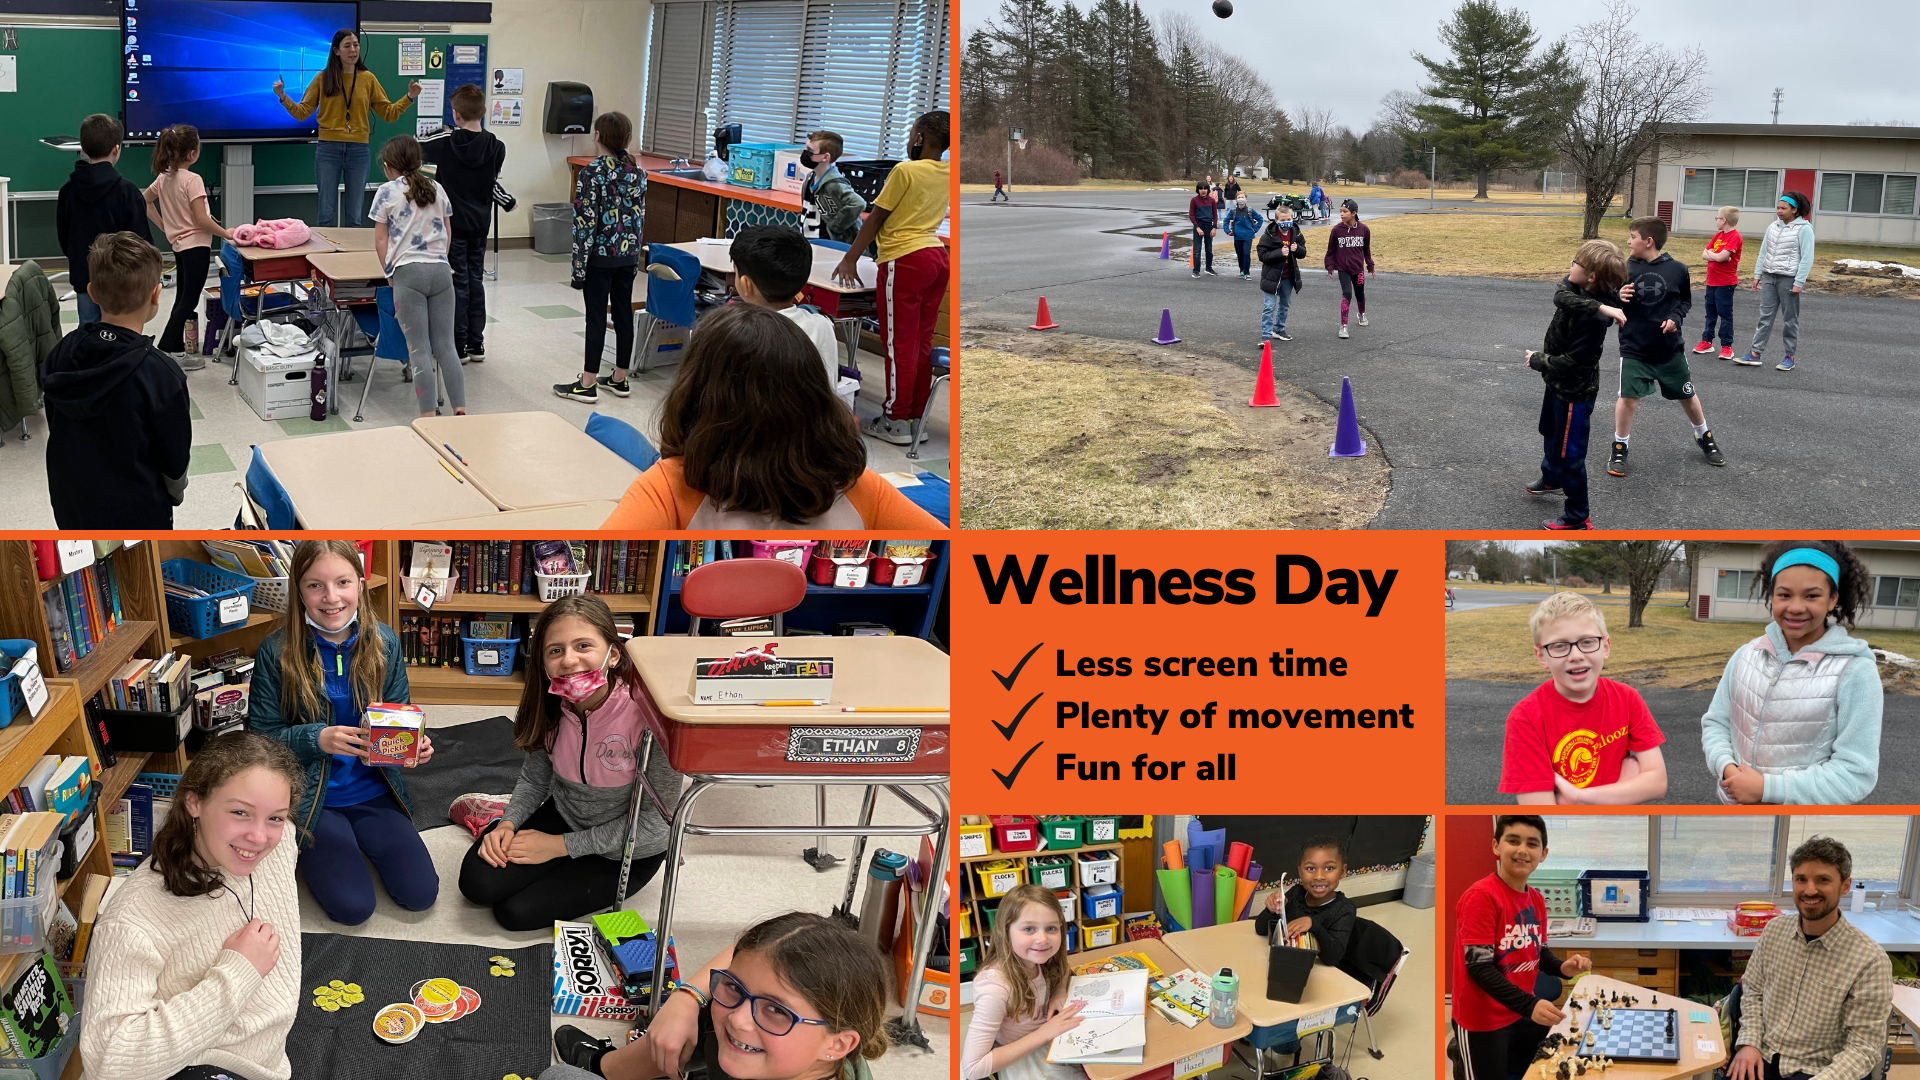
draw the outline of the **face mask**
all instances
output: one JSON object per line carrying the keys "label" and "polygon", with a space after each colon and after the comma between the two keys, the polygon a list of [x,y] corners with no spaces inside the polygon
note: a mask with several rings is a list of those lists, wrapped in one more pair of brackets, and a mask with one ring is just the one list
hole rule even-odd
{"label": "face mask", "polygon": [[799,163],[804,167],[810,169],[816,168],[819,164],[818,160],[810,149],[803,149],[800,154],[799,159]]}
{"label": "face mask", "polygon": [[922,158],[924,150],[922,142],[916,141],[908,147],[908,159],[916,161]]}
{"label": "face mask", "polygon": [[613,648],[609,647],[606,658],[599,669],[551,677],[548,682],[549,691],[570,703],[576,704],[590,697],[607,684],[606,670],[613,660]]}
{"label": "face mask", "polygon": [[357,622],[357,609],[346,625],[337,631],[329,631],[319,623],[309,614],[303,613],[307,625],[317,633],[325,634],[345,632],[353,628]]}

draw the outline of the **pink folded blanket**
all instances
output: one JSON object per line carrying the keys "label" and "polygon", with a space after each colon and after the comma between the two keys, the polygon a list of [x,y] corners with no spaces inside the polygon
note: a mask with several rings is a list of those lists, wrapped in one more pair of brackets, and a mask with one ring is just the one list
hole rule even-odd
{"label": "pink folded blanket", "polygon": [[233,228],[233,242],[242,246],[255,246],[271,249],[285,249],[299,246],[311,240],[311,229],[306,223],[298,219],[262,219],[256,224],[244,224]]}

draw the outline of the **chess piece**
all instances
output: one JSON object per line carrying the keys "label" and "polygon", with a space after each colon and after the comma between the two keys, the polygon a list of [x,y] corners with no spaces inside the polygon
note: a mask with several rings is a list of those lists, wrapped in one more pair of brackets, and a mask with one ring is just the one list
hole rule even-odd
{"label": "chess piece", "polygon": [[1570,1080],[1571,1076],[1571,1072],[1568,1062],[1564,1060],[1559,1063],[1556,1073],[1558,1080]]}

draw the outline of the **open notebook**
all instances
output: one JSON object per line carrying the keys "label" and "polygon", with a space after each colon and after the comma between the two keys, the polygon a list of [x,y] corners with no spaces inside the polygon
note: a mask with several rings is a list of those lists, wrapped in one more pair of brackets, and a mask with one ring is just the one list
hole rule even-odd
{"label": "open notebook", "polygon": [[1067,1001],[1086,1001],[1078,1027],[1053,1039],[1046,1058],[1052,1064],[1139,1064],[1143,1062],[1149,973],[1144,969],[1073,976],[1066,991]]}

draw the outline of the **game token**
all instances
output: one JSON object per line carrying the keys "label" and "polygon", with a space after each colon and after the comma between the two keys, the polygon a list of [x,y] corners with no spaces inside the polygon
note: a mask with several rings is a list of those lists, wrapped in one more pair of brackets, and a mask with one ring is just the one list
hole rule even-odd
{"label": "game token", "polygon": [[362,987],[356,983],[347,983],[344,988],[349,994],[362,994]]}
{"label": "game token", "polygon": [[331,988],[337,990],[341,990],[346,988],[346,982],[336,979],[330,981],[327,985]]}
{"label": "game token", "polygon": [[384,1007],[375,1017],[373,1024],[376,1035],[384,1041],[394,1044],[405,1043],[416,1037],[426,1021],[419,1007],[405,1003],[395,1003]]}
{"label": "game token", "polygon": [[453,1010],[460,991],[460,985],[452,979],[438,978],[421,981],[414,986],[411,995],[412,1001],[430,1021],[448,1016]]}
{"label": "game token", "polygon": [[481,997],[476,991],[469,987],[461,986],[459,1000],[464,1006],[462,1016],[475,1012],[481,1005]]}

